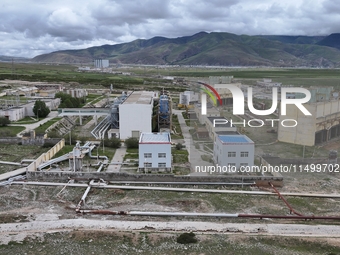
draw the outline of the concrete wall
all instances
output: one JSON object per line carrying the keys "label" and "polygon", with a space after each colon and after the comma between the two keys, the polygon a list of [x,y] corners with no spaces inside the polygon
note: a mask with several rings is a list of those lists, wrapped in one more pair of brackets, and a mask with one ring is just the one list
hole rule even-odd
{"label": "concrete wall", "polygon": [[[294,119],[298,123],[296,127],[283,127],[280,123],[278,126],[278,140],[282,142],[311,146],[313,146],[315,142],[316,122],[316,104],[306,104],[304,105],[307,109],[313,116],[306,116],[294,105],[287,105],[287,111],[286,109],[287,116],[280,115],[280,122],[286,119]],[[293,122],[288,122],[284,125],[293,125]]]}
{"label": "concrete wall", "polygon": [[132,136],[132,131],[147,132],[152,132],[152,104],[120,104],[119,107],[119,119],[120,139],[126,139]]}
{"label": "concrete wall", "polygon": [[21,138],[17,137],[10,137],[6,138],[0,138],[0,143],[3,144],[17,144],[21,142]]}
{"label": "concrete wall", "polygon": [[[287,119],[295,119],[298,123],[296,127],[282,127],[282,125],[278,125],[278,140],[284,142],[292,143],[302,145],[313,146],[315,143],[315,134],[316,132],[324,129],[329,130],[333,126],[339,124],[340,112],[340,100],[335,100],[333,101],[321,102],[310,104],[303,104],[306,108],[313,116],[306,116],[294,105],[287,105],[287,116],[280,115],[280,121]],[[291,125],[293,122],[287,123],[287,124]]]}

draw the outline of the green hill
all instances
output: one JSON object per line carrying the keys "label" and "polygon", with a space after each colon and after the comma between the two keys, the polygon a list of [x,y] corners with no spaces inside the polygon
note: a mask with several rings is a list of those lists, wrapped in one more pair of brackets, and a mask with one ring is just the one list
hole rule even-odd
{"label": "green hill", "polygon": [[208,65],[212,66],[216,65],[231,66],[277,66],[290,67],[295,66],[318,67],[340,67],[340,51],[335,47],[331,47],[318,44],[320,40],[324,40],[328,37],[288,36],[257,36],[239,35],[228,33],[221,33],[213,32],[211,33],[201,32],[194,35],[176,38],[155,37],[147,40],[140,39],[127,43],[112,45],[106,45],[79,50],[64,50],[36,56],[32,61],[39,62],[80,63],[87,63],[91,62],[95,59],[109,59],[110,63],[167,65]]}

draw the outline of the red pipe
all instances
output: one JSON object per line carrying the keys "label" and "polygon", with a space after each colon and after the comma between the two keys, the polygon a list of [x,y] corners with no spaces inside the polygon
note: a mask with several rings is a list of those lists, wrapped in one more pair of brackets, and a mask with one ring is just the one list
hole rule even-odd
{"label": "red pipe", "polygon": [[288,202],[280,193],[274,186],[271,182],[268,182],[268,183],[274,190],[278,195],[280,199],[281,198],[290,210],[290,213],[293,213],[299,216],[304,216],[304,215],[297,212],[293,209],[293,208]]}

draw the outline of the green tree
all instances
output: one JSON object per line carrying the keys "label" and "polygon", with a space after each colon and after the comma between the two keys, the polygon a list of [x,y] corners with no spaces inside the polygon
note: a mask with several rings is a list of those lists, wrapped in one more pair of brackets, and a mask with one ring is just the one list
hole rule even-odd
{"label": "green tree", "polygon": [[10,124],[10,120],[6,117],[2,116],[0,118],[0,126],[8,126],[6,125]]}
{"label": "green tree", "polygon": [[59,108],[77,108],[81,107],[81,104],[84,103],[84,99],[80,99],[75,97],[72,97],[71,95],[61,92],[59,92],[55,94],[55,98],[60,98],[61,102],[59,106]]}
{"label": "green tree", "polygon": [[46,105],[44,101],[38,100],[36,100],[33,109],[33,113],[39,118],[43,118],[47,117],[50,112],[50,110]]}
{"label": "green tree", "polygon": [[132,149],[137,148],[135,149],[139,148],[139,142],[137,138],[131,137],[129,139],[128,137],[125,141],[125,144],[128,149]]}

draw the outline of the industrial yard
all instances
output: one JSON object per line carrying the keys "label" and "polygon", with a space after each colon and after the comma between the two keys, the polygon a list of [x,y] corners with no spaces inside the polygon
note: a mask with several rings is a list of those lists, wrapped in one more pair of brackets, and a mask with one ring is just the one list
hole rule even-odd
{"label": "industrial yard", "polygon": [[[96,89],[92,84],[73,89],[73,84],[45,83],[26,85],[35,89],[27,94],[23,86],[11,85],[10,94],[2,97],[2,115],[11,119],[11,124],[25,127],[14,137],[1,137],[0,158],[1,193],[0,198],[0,230],[2,234],[0,254],[46,254],[47,249],[52,254],[112,252],[130,254],[174,254],[200,253],[205,254],[229,253],[238,254],[336,254],[340,252],[337,239],[340,235],[339,196],[340,181],[336,171],[305,171],[307,165],[336,165],[339,147],[337,121],[337,88],[321,90],[311,89],[316,110],[327,116],[328,120],[320,121],[320,116],[312,120],[298,120],[310,126],[303,139],[291,139],[294,135],[268,123],[258,128],[239,125],[215,125],[216,120],[221,123],[231,120],[238,123],[243,119],[232,114],[231,95],[225,85],[232,84],[243,90],[252,86],[255,92],[256,104],[264,110],[270,106],[270,87],[279,84],[269,79],[236,79],[232,76],[210,76],[212,70],[200,71],[204,77],[166,76],[163,80],[151,68],[146,72],[133,74],[140,79],[146,79],[145,86],[139,84],[123,87],[112,85]],[[85,99],[82,107],[66,107],[50,106],[53,118],[40,120],[30,110],[36,99],[44,96],[51,99],[51,94],[59,92]],[[297,165],[299,171],[282,172],[228,173],[197,172],[197,165],[206,170],[216,164],[239,168],[256,166]],[[208,91],[210,85],[222,96],[222,105],[215,105],[213,100],[208,101],[207,113],[202,115],[202,95]],[[194,231],[199,242],[185,245],[175,242],[178,235]],[[248,112],[245,118],[265,121],[265,117],[253,115]],[[301,130],[295,129],[295,137],[300,137]],[[271,118],[280,118],[279,112],[275,112]],[[129,140],[135,141],[135,147],[129,147]],[[57,245],[65,247],[53,253]],[[127,70],[132,74],[136,69],[132,68]],[[15,93],[24,93],[19,98]]]}

